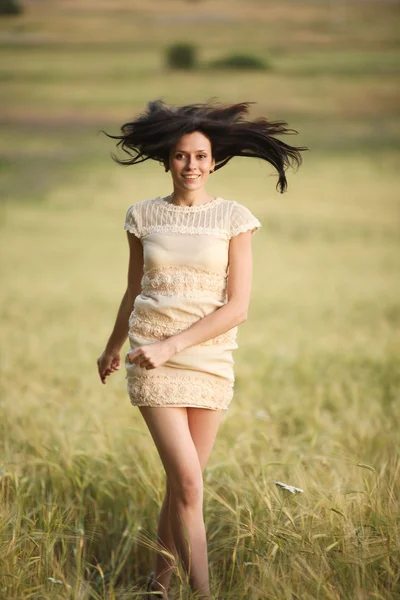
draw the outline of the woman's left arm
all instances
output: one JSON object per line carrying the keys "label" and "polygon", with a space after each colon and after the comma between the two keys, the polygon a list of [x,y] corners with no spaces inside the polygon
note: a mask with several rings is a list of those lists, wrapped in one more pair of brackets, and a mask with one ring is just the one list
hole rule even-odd
{"label": "woman's left arm", "polygon": [[227,331],[246,320],[250,301],[252,277],[252,253],[251,242],[252,232],[248,231],[230,238],[228,255],[229,265],[228,287],[227,291],[228,299],[226,304],[201,319],[180,333],[172,336],[165,341],[170,345],[174,352],[179,352],[193,345],[204,342]]}

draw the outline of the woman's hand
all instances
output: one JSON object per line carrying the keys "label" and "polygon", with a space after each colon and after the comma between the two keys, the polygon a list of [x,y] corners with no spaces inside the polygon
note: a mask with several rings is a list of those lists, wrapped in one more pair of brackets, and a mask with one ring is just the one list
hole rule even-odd
{"label": "woman's hand", "polygon": [[126,356],[128,362],[136,365],[147,370],[156,368],[169,360],[176,352],[172,345],[168,340],[164,340],[140,347],[129,351]]}
{"label": "woman's hand", "polygon": [[115,371],[120,369],[120,362],[121,364],[120,355],[120,351],[115,350],[111,352],[105,350],[102,354],[97,360],[97,363],[99,375],[102,382],[104,385],[106,382],[106,377]]}

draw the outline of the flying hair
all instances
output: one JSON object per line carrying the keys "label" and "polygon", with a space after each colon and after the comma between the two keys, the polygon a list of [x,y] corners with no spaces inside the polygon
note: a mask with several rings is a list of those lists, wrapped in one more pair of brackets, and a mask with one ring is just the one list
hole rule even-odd
{"label": "flying hair", "polygon": [[243,102],[230,105],[225,105],[213,101],[177,106],[167,105],[159,98],[148,103],[145,111],[134,120],[121,125],[121,135],[111,135],[103,131],[108,137],[118,140],[117,145],[130,157],[122,160],[112,154],[113,160],[122,165],[133,165],[152,159],[164,165],[167,172],[170,153],[183,135],[199,130],[210,140],[216,171],[226,165],[235,156],[251,157],[263,159],[275,167],[279,175],[276,189],[282,193],[288,188],[285,172],[289,167],[299,167],[302,162],[301,152],[309,150],[306,146],[292,146],[276,138],[277,135],[298,134],[296,130],[287,128],[288,123],[284,121],[270,121],[261,116],[252,121],[245,118],[249,111],[249,106],[256,102]]}

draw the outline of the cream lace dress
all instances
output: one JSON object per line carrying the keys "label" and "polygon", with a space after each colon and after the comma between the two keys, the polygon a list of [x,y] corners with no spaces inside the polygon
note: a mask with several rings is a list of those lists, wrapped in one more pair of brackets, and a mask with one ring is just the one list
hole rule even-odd
{"label": "cream lace dress", "polygon": [[[144,269],[141,285],[141,293],[136,297],[129,321],[129,341],[132,349],[164,339],[182,331],[227,302],[228,255],[229,241],[232,237],[248,230],[255,231],[262,225],[248,208],[234,201],[218,197],[205,204],[189,207],[173,204],[167,199],[157,197],[134,204],[127,211],[124,229],[138,237],[143,245]],[[224,333],[177,353],[158,368],[147,370],[125,360],[127,390],[132,404],[138,406],[181,406],[225,410],[232,399],[234,387],[234,363],[231,352],[238,347],[236,340],[237,326]]]}

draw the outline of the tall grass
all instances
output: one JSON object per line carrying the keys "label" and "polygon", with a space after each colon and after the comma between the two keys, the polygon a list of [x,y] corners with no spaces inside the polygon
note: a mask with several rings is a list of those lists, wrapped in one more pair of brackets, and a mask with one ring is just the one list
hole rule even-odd
{"label": "tall grass", "polygon": [[[353,160],[353,179],[346,197],[341,196],[337,183],[330,185],[323,201],[320,194],[330,168],[323,160],[304,167],[303,179],[292,179],[296,194],[260,200],[257,188],[263,183],[258,165],[248,165],[250,179],[259,183],[248,191],[247,203],[265,225],[254,239],[254,291],[249,320],[240,330],[236,364],[236,396],[223,422],[205,477],[205,509],[214,592],[233,598],[350,598],[373,593],[382,598],[394,597],[398,580],[398,511],[399,479],[398,440],[398,284],[393,276],[398,265],[394,195],[399,175],[387,172],[380,198],[375,191],[376,178],[365,159]],[[155,525],[164,487],[161,464],[139,414],[128,402],[121,373],[103,389],[96,376],[95,360],[108,334],[125,281],[127,250],[121,222],[132,185],[130,172],[110,166],[109,173],[94,171],[85,184],[59,186],[44,206],[8,207],[3,228],[3,289],[1,327],[7,343],[2,352],[2,555],[2,582],[5,597],[126,598],[138,592],[153,557]],[[150,165],[135,176],[135,198],[144,195],[150,175],[159,189],[169,184]],[[225,197],[242,197],[235,189],[235,168],[231,166],[215,185],[226,191]],[[277,479],[303,488],[305,493],[292,497],[274,486]],[[177,576],[174,585],[178,596],[186,589]],[[109,189],[103,184],[112,176]]]}
{"label": "tall grass", "polygon": [[[135,170],[118,167],[109,159],[110,142],[95,133],[102,127],[113,130],[152,97],[163,94],[169,102],[195,101],[215,95],[223,101],[257,100],[254,111],[285,119],[301,132],[295,143],[311,146],[298,173],[289,173],[289,193],[277,195],[272,171],[252,159],[233,161],[211,179],[209,192],[247,204],[264,226],[253,238],[254,260],[253,292],[248,321],[239,330],[239,349],[235,352],[236,390],[205,472],[205,510],[212,588],[216,597],[237,600],[363,600],[400,598],[399,481],[399,326],[400,322],[398,160],[399,121],[395,83],[398,30],[391,3],[347,3],[347,19],[324,3],[245,3],[230,3],[229,24],[221,28],[217,4],[172,2],[167,12],[160,3],[118,2],[112,4],[34,3],[19,21],[3,21],[2,105],[7,121],[1,143],[3,186],[0,220],[1,281],[0,478],[0,600],[40,599],[119,600],[140,597],[156,551],[155,526],[165,487],[162,465],[139,412],[129,405],[122,372],[102,386],[96,372],[96,360],[109,334],[126,282],[128,247],[122,227],[126,208],[135,201],[170,192],[170,180],[161,167],[145,163]],[[232,50],[237,32],[252,51],[272,50],[274,68],[266,74],[231,74],[165,74],[160,65],[164,43],[174,41],[183,26],[178,16],[206,14],[191,30],[194,44],[207,39],[202,58],[207,61]],[[177,565],[170,598],[191,598],[182,569]],[[278,480],[305,490],[293,496],[275,485]]]}

